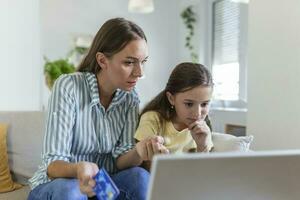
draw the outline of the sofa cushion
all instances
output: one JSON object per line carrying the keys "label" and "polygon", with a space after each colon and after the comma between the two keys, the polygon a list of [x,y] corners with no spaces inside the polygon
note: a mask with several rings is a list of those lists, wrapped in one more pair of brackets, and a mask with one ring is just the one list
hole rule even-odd
{"label": "sofa cushion", "polygon": [[253,142],[253,137],[252,135],[248,136],[239,136],[239,137],[228,134],[219,133],[213,132],[212,134],[212,138],[214,145],[213,152],[225,152],[236,151],[245,152],[249,151],[252,140]]}
{"label": "sofa cushion", "polygon": [[1,159],[0,166],[0,193],[5,192],[13,191],[14,190],[22,187],[22,185],[15,183],[12,180],[8,163],[7,148],[6,143],[7,129],[7,125],[5,124],[1,124],[0,122],[0,161]]}
{"label": "sofa cushion", "polygon": [[7,143],[9,162],[10,169],[17,175],[21,175],[27,178],[31,177],[37,169],[39,164],[41,163],[41,156],[43,140],[45,113],[37,111],[15,111],[13,112],[0,112],[0,122],[3,122],[9,124],[8,131],[7,139]]}
{"label": "sofa cushion", "polygon": [[0,195],[0,200],[26,200],[30,191],[30,187],[29,186],[25,186],[20,189],[16,190],[12,192],[2,193]]}

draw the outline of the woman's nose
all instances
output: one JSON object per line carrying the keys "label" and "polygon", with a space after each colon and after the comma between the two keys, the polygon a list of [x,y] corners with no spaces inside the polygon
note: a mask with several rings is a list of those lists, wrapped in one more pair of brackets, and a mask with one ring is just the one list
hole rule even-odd
{"label": "woman's nose", "polygon": [[137,64],[134,68],[133,75],[137,77],[142,77],[143,75],[143,65],[144,64],[141,63]]}

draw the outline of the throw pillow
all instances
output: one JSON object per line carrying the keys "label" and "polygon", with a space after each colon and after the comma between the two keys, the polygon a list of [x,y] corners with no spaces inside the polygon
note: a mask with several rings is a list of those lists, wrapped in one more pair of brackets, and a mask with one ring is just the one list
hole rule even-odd
{"label": "throw pillow", "polygon": [[253,141],[253,137],[252,135],[248,136],[242,136],[238,137],[228,134],[219,133],[213,132],[212,134],[212,138],[214,146],[213,152],[221,152],[238,151],[245,152],[249,151],[250,146],[252,141]]}
{"label": "throw pillow", "polygon": [[6,124],[0,124],[0,193],[12,191],[21,187],[22,187],[22,185],[15,183],[12,180],[9,168],[8,161],[7,148],[6,144],[7,126]]}

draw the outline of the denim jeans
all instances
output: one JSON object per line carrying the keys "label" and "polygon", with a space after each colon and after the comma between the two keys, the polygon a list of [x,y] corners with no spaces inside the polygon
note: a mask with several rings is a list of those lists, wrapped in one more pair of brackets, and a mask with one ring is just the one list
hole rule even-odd
{"label": "denim jeans", "polygon": [[[134,167],[119,172],[115,174],[111,177],[119,189],[120,190],[120,194],[116,200],[142,200],[146,199],[146,195],[148,186],[149,176],[149,172],[139,167]],[[31,191],[28,197],[28,200],[86,200],[89,198],[80,192],[78,179],[73,179],[57,178],[52,181],[38,186]],[[97,199],[95,196],[93,199]]]}

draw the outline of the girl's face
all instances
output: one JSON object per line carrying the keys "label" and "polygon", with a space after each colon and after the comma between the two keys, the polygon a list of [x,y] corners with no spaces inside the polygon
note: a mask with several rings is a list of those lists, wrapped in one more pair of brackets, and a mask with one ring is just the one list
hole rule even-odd
{"label": "girl's face", "polygon": [[176,111],[176,116],[174,120],[175,122],[176,123],[182,127],[187,127],[192,123],[198,120],[204,120],[208,114],[209,110],[209,105],[212,94],[212,88],[207,86],[199,86],[190,90],[172,95],[171,93],[167,92],[167,96],[169,101],[171,105],[173,105]]}
{"label": "girl's face", "polygon": [[138,80],[143,74],[143,68],[148,57],[148,49],[146,41],[143,39],[138,39],[130,42],[119,52],[115,54],[110,58],[105,58],[105,63],[101,63],[101,67],[105,72],[107,80],[110,84],[111,89],[115,89],[119,88],[123,90],[129,91],[133,89],[136,84]]}

